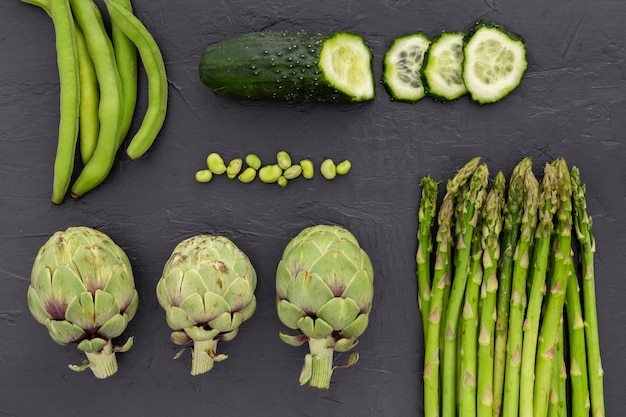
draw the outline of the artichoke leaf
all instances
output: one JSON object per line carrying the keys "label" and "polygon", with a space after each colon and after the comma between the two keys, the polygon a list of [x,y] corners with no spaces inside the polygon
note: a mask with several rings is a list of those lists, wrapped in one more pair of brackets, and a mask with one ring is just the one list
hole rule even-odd
{"label": "artichoke leaf", "polygon": [[249,319],[254,313],[256,309],[257,302],[256,301],[256,297],[253,295],[251,300],[249,304],[239,311],[243,317],[244,321]]}
{"label": "artichoke leaf", "polygon": [[138,294],[136,290],[134,290],[134,294],[131,302],[124,312],[124,315],[127,317],[127,321],[130,321],[135,315],[138,307],[139,299]]}
{"label": "artichoke leaf", "polygon": [[99,351],[103,349],[109,342],[101,338],[94,338],[92,339],[85,339],[80,342],[77,347],[80,351],[94,353]]}
{"label": "artichoke leaf", "polygon": [[179,294],[181,299],[184,300],[191,295],[196,294],[203,294],[208,291],[208,289],[203,280],[203,278],[200,274],[196,269],[190,269],[184,272]]}
{"label": "artichoke leaf", "polygon": [[123,333],[127,326],[128,322],[125,315],[117,314],[109,319],[105,324],[101,326],[97,333],[101,336],[106,338],[110,340],[117,337]]}
{"label": "artichoke leaf", "polygon": [[338,352],[346,352],[350,350],[355,347],[358,343],[358,339],[340,338],[342,339],[337,340],[335,344],[333,345],[333,349]]}
{"label": "artichoke leaf", "polygon": [[353,299],[337,297],[330,300],[319,309],[317,315],[325,321],[336,330],[341,330],[345,328],[355,320],[359,314],[360,308]]}
{"label": "artichoke leaf", "polygon": [[185,331],[174,331],[176,332],[172,332],[170,336],[170,340],[174,343],[178,345],[185,345],[192,341],[192,340],[187,334]]}
{"label": "artichoke leaf", "polygon": [[62,345],[76,342],[84,338],[86,334],[83,329],[65,320],[50,320],[45,323],[52,339],[57,343]]}
{"label": "artichoke leaf", "polygon": [[345,364],[341,365],[337,365],[333,366],[333,370],[335,369],[339,369],[348,368],[354,365],[358,362],[359,358],[359,356],[358,352],[352,352],[354,353],[350,354]]}
{"label": "artichoke leaf", "polygon": [[174,330],[181,330],[185,328],[196,324],[188,315],[184,309],[175,306],[171,306],[166,309],[166,320],[169,326]]}
{"label": "artichoke leaf", "polygon": [[311,338],[316,339],[324,339],[329,336],[330,336],[333,331],[332,327],[322,319],[318,318],[314,320],[311,316],[305,316],[298,321],[298,326],[301,331],[306,335]]}
{"label": "artichoke leaf", "polygon": [[356,338],[362,334],[366,329],[368,325],[369,321],[368,314],[366,313],[362,313],[351,323],[340,331],[341,335],[347,338]]}
{"label": "artichoke leaf", "polygon": [[134,343],[134,337],[132,336],[128,338],[128,340],[124,343],[125,344],[120,346],[116,346],[113,348],[113,352],[122,352],[120,353],[126,352],[131,349]]}
{"label": "artichoke leaf", "polygon": [[370,271],[364,270],[358,270],[345,289],[342,295],[345,298],[349,298],[355,301],[359,308],[369,310],[371,306],[373,295],[373,280]]}
{"label": "artichoke leaf", "polygon": [[120,313],[120,307],[116,299],[111,294],[106,292],[102,290],[96,290],[94,298],[95,308],[95,322],[98,326],[102,325],[111,319],[111,318]]}
{"label": "artichoke leaf", "polygon": [[288,285],[292,278],[292,276],[284,260],[280,260],[278,265],[276,275],[276,293],[279,298],[284,298],[286,297]]}
{"label": "artichoke leaf", "polygon": [[119,259],[107,248],[101,245],[92,244],[88,246],[82,245],[78,246],[71,261],[75,267],[85,286],[90,292],[94,292],[95,290],[104,288],[111,273],[111,265],[119,264]]}
{"label": "artichoke leaf", "polygon": [[245,307],[250,301],[253,296],[254,291],[249,282],[239,276],[238,278],[233,281],[224,294],[224,300],[229,304],[232,311],[238,311]]}
{"label": "artichoke leaf", "polygon": [[331,290],[334,296],[338,296],[342,294],[345,288],[358,270],[352,259],[345,253],[338,251],[330,251],[320,258],[310,267],[309,272],[322,278],[322,279]]}
{"label": "artichoke leaf", "polygon": [[299,378],[299,382],[301,386],[305,384],[311,379],[313,367],[313,358],[312,354],[309,353],[305,355],[304,362]]}
{"label": "artichoke leaf", "polygon": [[220,331],[221,332],[226,332],[231,331],[237,328],[242,324],[243,318],[240,313],[224,313],[208,323],[211,327]]}
{"label": "artichoke leaf", "polygon": [[205,292],[203,304],[204,302],[205,315],[206,319],[201,322],[205,323],[215,319],[222,314],[231,311],[231,307],[227,301],[221,296],[217,294],[210,292]]}
{"label": "artichoke leaf", "polygon": [[315,313],[327,302],[334,297],[330,289],[318,275],[312,275],[305,271],[301,271],[290,283],[287,289],[287,299],[294,304],[298,306],[307,313]]}
{"label": "artichoke leaf", "polygon": [[31,286],[29,286],[27,294],[27,301],[29,309],[34,318],[40,323],[43,324],[48,320],[52,320],[52,316],[45,310],[37,293],[35,289]]}
{"label": "artichoke leaf", "polygon": [[226,341],[224,342],[230,341],[234,339],[238,333],[238,329],[235,329],[229,332],[221,333],[217,336],[214,338],[217,340]]}
{"label": "artichoke leaf", "polygon": [[165,306],[172,305],[173,303],[171,297],[170,299],[170,294],[167,287],[167,280],[161,279],[157,282],[156,291],[157,299],[160,305],[165,308]]}
{"label": "artichoke leaf", "polygon": [[205,323],[209,321],[206,313],[205,308],[204,301],[201,295],[197,293],[192,293],[184,299],[180,305],[180,308],[184,310],[187,314],[190,319],[196,324]]}
{"label": "artichoke leaf", "polygon": [[181,289],[184,275],[183,271],[179,268],[168,268],[164,272],[162,277],[160,281],[164,282],[165,287],[163,290],[164,293],[168,294],[168,298],[172,301],[169,303],[165,303],[159,297],[159,301],[163,308],[165,308],[170,305],[178,306],[184,298],[181,293]]}
{"label": "artichoke leaf", "polygon": [[86,289],[79,277],[72,269],[62,266],[53,271],[51,283],[51,298],[50,302],[66,307],[74,297],[86,291]]}
{"label": "artichoke leaf", "polygon": [[277,313],[280,320],[283,324],[292,329],[297,329],[299,320],[306,315],[299,307],[292,303],[287,300],[277,300]]}
{"label": "artichoke leaf", "polygon": [[112,295],[114,299],[118,302],[120,311],[125,311],[132,302],[135,294],[134,279],[131,270],[124,265],[117,264],[112,266],[112,272],[106,284],[103,289],[106,292]]}
{"label": "artichoke leaf", "polygon": [[292,346],[300,346],[310,339],[305,335],[301,333],[300,333],[296,335],[290,335],[285,332],[280,332],[279,334],[279,338],[285,343]]}
{"label": "artichoke leaf", "polygon": [[94,331],[100,326],[95,324],[95,315],[96,317],[94,302],[91,293],[85,291],[78,296],[73,298],[66,309],[65,316],[66,320],[87,331]]}
{"label": "artichoke leaf", "polygon": [[191,326],[184,329],[184,331],[188,337],[195,341],[206,341],[214,339],[220,333],[218,330],[205,328],[202,326]]}

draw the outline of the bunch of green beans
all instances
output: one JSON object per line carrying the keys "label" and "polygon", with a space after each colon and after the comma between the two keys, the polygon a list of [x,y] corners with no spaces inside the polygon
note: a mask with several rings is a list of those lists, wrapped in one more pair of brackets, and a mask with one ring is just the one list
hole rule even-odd
{"label": "bunch of green beans", "polygon": [[[111,37],[107,32],[100,8],[91,0],[21,0],[40,7],[51,17],[55,29],[57,60],[60,82],[60,121],[51,201],[56,204],[62,203],[69,189],[71,197],[75,199],[98,186],[108,176],[118,152],[129,132],[135,111],[137,96],[137,68],[139,55],[148,79],[148,106],[140,126],[131,139],[126,150],[127,157],[134,160],[142,156],[153,144],[164,123],[167,107],[168,89],[164,61],[158,45],[147,29],[134,14],[130,0],[104,0],[111,23]],[[77,146],[83,166],[70,190]]]}
{"label": "bunch of green beans", "polygon": [[[275,183],[282,187],[287,186],[290,181],[302,177],[308,180],[314,178],[314,163],[309,159],[303,159],[294,164],[289,153],[281,149],[276,155],[276,161],[270,164],[263,165],[261,159],[254,153],[249,154],[244,158],[233,158],[227,165],[222,156],[215,152],[208,155],[206,162],[206,168],[197,171],[195,175],[196,181],[203,183],[209,183],[214,176],[226,173],[229,179],[237,178],[241,183],[250,183],[258,177],[263,183],[271,184]],[[332,159],[327,158],[320,165],[320,172],[325,179],[332,180],[338,175],[347,175],[351,168],[350,160],[346,160],[336,165]]]}

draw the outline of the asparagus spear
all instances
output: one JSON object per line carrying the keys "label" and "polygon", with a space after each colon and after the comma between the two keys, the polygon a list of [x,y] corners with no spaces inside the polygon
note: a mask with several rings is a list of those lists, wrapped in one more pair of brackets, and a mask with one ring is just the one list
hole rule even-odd
{"label": "asparagus spear", "polygon": [[535,369],[535,380],[533,405],[535,417],[546,417],[549,399],[550,389],[550,377],[555,361],[555,354],[558,336],[559,321],[562,317],[565,298],[565,292],[571,272],[571,241],[572,207],[571,200],[572,194],[570,178],[566,163],[562,158],[554,162],[557,172],[559,205],[557,213],[556,233],[553,252],[554,258],[554,264],[552,268],[550,284],[550,291],[547,298],[545,310],[539,336]]}
{"label": "asparagus spear", "polygon": [[531,253],[537,222],[537,214],[539,187],[538,182],[532,171],[527,170],[524,177],[524,205],[519,238],[514,255],[514,263],[512,277],[512,288],[510,304],[508,333],[507,340],[507,361],[505,369],[505,382],[502,415],[506,417],[517,417],[519,412],[520,378],[520,373],[523,337],[523,326],[526,303],[526,291],[528,271],[530,264]]}
{"label": "asparagus spear", "polygon": [[500,237],[503,221],[502,212],[504,204],[504,196],[506,180],[501,171],[496,176],[483,208],[482,235],[483,257],[483,280],[481,294],[482,306],[480,312],[480,327],[478,340],[477,389],[477,417],[492,417],[493,393],[492,389],[493,375],[493,365],[494,333],[496,310],[496,294],[498,286],[497,271],[497,266],[500,256]]}
{"label": "asparagus spear", "polygon": [[555,365],[552,369],[550,387],[550,393],[547,413],[547,417],[567,417],[566,379],[567,375],[564,358],[564,330],[563,321],[561,318],[559,325],[559,333],[557,341],[557,345],[555,355]]}
{"label": "asparagus spear", "polygon": [[550,251],[550,242],[554,227],[553,218],[558,206],[556,169],[549,163],[544,166],[544,174],[542,182],[538,222],[533,249],[533,261],[530,282],[530,291],[526,315],[523,326],[523,333],[522,360],[520,374],[520,388],[519,417],[533,417],[533,387],[537,342],[542,304],[546,289],[546,277]]}
{"label": "asparagus spear", "polygon": [[445,324],[445,335],[443,352],[442,379],[442,417],[450,417],[456,415],[456,357],[457,329],[469,268],[469,262],[472,238],[477,222],[478,214],[485,196],[485,189],[488,178],[488,169],[486,164],[481,164],[471,177],[469,190],[464,195],[461,213],[463,217],[460,224],[460,233],[456,245],[455,271],[448,303]]}
{"label": "asparagus spear", "polygon": [[502,253],[499,266],[498,277],[497,308],[495,331],[494,364],[493,389],[493,406],[494,416],[500,415],[503,396],[509,314],[510,293],[512,284],[511,279],[513,260],[513,253],[519,232],[521,220],[523,181],[526,171],[530,170],[532,163],[531,158],[523,158],[514,169],[510,181],[507,200],[504,210],[504,224],[502,240]]}
{"label": "asparagus spear", "polygon": [[447,300],[446,293],[451,284],[453,239],[452,232],[452,225],[454,210],[454,200],[461,186],[465,184],[477,168],[480,158],[474,158],[461,168],[453,178],[449,180],[446,187],[447,191],[443,199],[438,215],[438,229],[436,237],[437,245],[429,306],[427,331],[425,333],[424,389],[424,409],[425,417],[434,417],[440,415],[440,374],[439,369],[441,350],[441,340],[440,336]]}
{"label": "asparagus spear", "polygon": [[422,194],[418,214],[418,245],[416,257],[418,290],[418,299],[419,307],[422,317],[422,322],[425,341],[428,322],[429,302],[431,295],[431,284],[430,267],[432,248],[433,248],[431,231],[436,214],[437,209],[436,205],[438,193],[438,185],[429,175],[421,179],[420,184],[422,188]]}
{"label": "asparagus spear", "polygon": [[483,210],[478,210],[478,223],[472,238],[470,265],[469,273],[465,291],[465,296],[460,323],[461,332],[460,337],[460,348],[459,352],[460,362],[458,375],[459,379],[459,417],[476,417],[477,409],[477,399],[476,395],[477,379],[478,314],[480,289],[483,277],[482,258],[483,251],[481,235]]}
{"label": "asparagus spear", "polygon": [[603,380],[604,373],[601,363],[599,335],[595,289],[594,257],[595,251],[595,240],[592,233],[592,220],[588,215],[586,206],[585,187],[580,181],[580,173],[578,167],[573,167],[571,173],[573,192],[575,229],[580,247],[580,258],[582,269],[582,284],[583,314],[585,325],[585,331],[588,373],[591,404],[591,413],[593,417],[605,417]]}
{"label": "asparagus spear", "polygon": [[569,342],[570,375],[571,389],[571,408],[573,417],[588,417],[590,409],[590,400],[588,387],[587,358],[586,353],[584,324],[580,296],[580,289],[574,265],[572,262],[571,267],[572,274],[567,286],[565,304]]}

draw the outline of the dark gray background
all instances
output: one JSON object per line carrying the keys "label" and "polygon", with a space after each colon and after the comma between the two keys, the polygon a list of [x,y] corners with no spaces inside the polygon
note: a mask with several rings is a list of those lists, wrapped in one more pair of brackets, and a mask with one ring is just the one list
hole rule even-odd
{"label": "dark gray background", "polygon": [[[415,260],[419,179],[427,174],[444,181],[473,156],[485,157],[493,176],[500,169],[508,176],[521,157],[532,156],[538,177],[544,164],[560,156],[581,169],[597,239],[597,291],[608,416],[626,413],[623,390],[626,379],[625,333],[626,183],[624,132],[626,128],[626,83],[625,79],[626,3],[620,0],[511,2],[487,0],[451,1],[264,1],[134,0],[135,12],[158,40],[166,61],[170,94],[168,118],[155,146],[140,160],[132,162],[120,155],[107,181],[81,199],[54,206],[49,202],[58,117],[58,81],[53,26],[42,10],[15,0],[0,3],[0,415],[15,416],[133,415],[302,416],[326,415],[413,416],[422,414],[422,335],[416,300]],[[269,28],[294,28],[312,30],[350,30],[361,34],[373,48],[375,77],[380,80],[382,55],[394,37],[420,30],[433,37],[443,30],[466,30],[482,16],[499,20],[526,38],[529,66],[520,88],[502,102],[481,107],[465,97],[447,105],[426,99],[415,105],[391,102],[380,84],[373,103],[346,105],[240,102],[216,96],[200,84],[196,68],[203,46],[232,35]],[[306,349],[286,346],[276,336],[283,328],[274,310],[274,272],[285,244],[304,227],[318,223],[338,223],[352,230],[371,257],[375,267],[375,296],[371,322],[358,347],[362,359],[352,368],[335,372],[328,392],[298,386],[297,379]],[[132,351],[118,355],[120,370],[113,378],[99,382],[88,372],[76,374],[66,365],[83,361],[77,349],[56,345],[26,309],[26,294],[32,262],[38,249],[54,231],[83,224],[107,232],[130,255],[141,300],[139,311],[122,338],[136,336]],[[259,276],[257,312],[234,340],[218,347],[231,357],[205,376],[191,377],[189,354],[174,362],[177,349],[169,340],[169,331],[154,293],[161,269],[176,243],[200,232],[226,235],[250,256]],[[328,183],[319,175],[312,181],[297,180],[284,189],[257,182],[247,185],[221,177],[208,184],[195,183],[194,174],[212,150],[232,159],[253,151],[269,162],[279,150],[287,150],[295,157],[350,159],[354,168],[349,175]],[[146,103],[145,75],[140,73],[140,103],[132,129],[137,129]]]}

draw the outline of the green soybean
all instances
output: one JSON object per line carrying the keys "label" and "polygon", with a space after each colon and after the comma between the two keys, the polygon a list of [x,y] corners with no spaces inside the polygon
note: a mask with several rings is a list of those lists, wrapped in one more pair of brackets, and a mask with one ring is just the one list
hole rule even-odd
{"label": "green soybean", "polygon": [[81,159],[85,165],[91,158],[97,145],[100,125],[98,112],[99,110],[99,90],[97,78],[93,62],[89,54],[84,36],[80,28],[76,25],[76,43],[79,68],[80,89],[79,112],[79,138]]}
{"label": "green soybean", "polygon": [[302,176],[306,179],[312,179],[314,176],[315,171],[314,169],[314,165],[312,161],[308,159],[303,159],[305,160],[301,160],[299,164],[302,170]]}
{"label": "green soybean", "polygon": [[277,162],[280,167],[284,170],[290,167],[292,164],[290,155],[285,151],[279,151],[277,154]]}
{"label": "green soybean", "polygon": [[117,70],[113,46],[105,29],[101,14],[92,0],[70,0],[72,10],[74,18],[84,35],[89,53],[93,61],[97,76],[100,89],[100,105],[99,109],[100,129],[98,140],[94,153],[79,175],[72,187],[71,192],[73,198],[77,198],[98,185],[104,180],[110,171],[114,161],[118,146],[122,107],[122,94],[120,77]]}
{"label": "green soybean", "polygon": [[210,153],[207,158],[207,166],[214,174],[219,175],[223,174],[227,168],[223,159],[218,153]]}
{"label": "green soybean", "polygon": [[267,165],[262,167],[258,172],[258,176],[261,181],[265,183],[275,183],[282,176],[283,172],[282,168],[277,164]]}
{"label": "green soybean", "polygon": [[257,170],[251,167],[247,167],[247,168],[243,170],[241,174],[238,177],[239,181],[243,183],[249,183],[253,181],[256,177],[257,173]]}
{"label": "green soybean", "polygon": [[283,174],[284,177],[289,180],[294,179],[301,175],[302,171],[302,167],[299,165],[292,165],[285,170]]}
{"label": "green soybean", "polygon": [[349,160],[345,160],[336,165],[336,174],[339,175],[346,175],[351,169],[351,163]]}
{"label": "green soybean", "polygon": [[254,168],[252,169],[258,170],[262,167],[262,162],[260,158],[255,154],[251,154],[246,155],[245,161],[248,166]]}
{"label": "green soybean", "polygon": [[[120,127],[120,138],[118,146],[122,143],[130,128],[135,110],[137,97],[137,48],[133,42],[123,31],[119,26],[118,19],[112,19],[111,31],[117,66],[121,81],[123,96],[122,106],[123,106],[121,126]],[[130,0],[109,0],[132,13],[133,12]]]}
{"label": "green soybean", "polygon": [[111,0],[104,0],[112,22],[134,43],[139,53],[148,81],[148,106],[140,127],[129,143],[126,153],[132,159],[136,159],[142,156],[153,144],[164,123],[167,109],[168,89],[167,79],[163,57],[157,43],[146,28],[134,14]]}
{"label": "green soybean", "polygon": [[196,172],[195,177],[196,181],[200,183],[206,183],[210,182],[213,177],[213,173],[208,169],[204,169]]}
{"label": "green soybean", "polygon": [[335,164],[332,159],[326,159],[321,163],[320,167],[320,171],[323,177],[327,179],[327,180],[331,180],[334,179],[337,173]]}
{"label": "green soybean", "polygon": [[228,165],[226,169],[226,173],[228,177],[228,178],[232,179],[236,177],[240,172],[242,168],[243,162],[241,158],[236,158],[232,160],[231,160]]}

